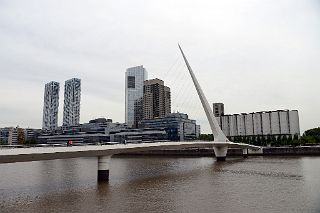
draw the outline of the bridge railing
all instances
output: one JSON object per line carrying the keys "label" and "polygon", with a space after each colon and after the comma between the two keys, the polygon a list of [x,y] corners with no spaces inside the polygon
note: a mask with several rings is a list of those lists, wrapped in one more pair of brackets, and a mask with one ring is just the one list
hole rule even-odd
{"label": "bridge railing", "polygon": [[[36,148],[53,147],[67,147],[67,145],[65,144],[32,144],[28,145],[0,145],[0,149],[9,149],[26,148]],[[96,144],[73,144],[73,146],[83,146],[94,145],[98,145]]]}
{"label": "bridge railing", "polygon": [[[65,143],[51,143],[47,144],[32,144],[22,145],[18,144],[10,145],[0,145],[0,149],[7,149],[26,148],[34,148],[57,147],[67,147],[69,146]],[[73,143],[72,146],[91,146],[108,145],[125,144],[136,144],[138,143],[130,142],[125,143],[115,142],[98,142],[96,143]],[[171,141],[167,141],[162,140],[158,141],[144,141],[139,143],[151,143],[168,142],[173,142]]]}

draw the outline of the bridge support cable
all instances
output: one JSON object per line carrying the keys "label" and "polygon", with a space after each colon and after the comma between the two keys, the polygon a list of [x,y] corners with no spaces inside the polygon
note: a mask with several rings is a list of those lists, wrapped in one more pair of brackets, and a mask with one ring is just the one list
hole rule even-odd
{"label": "bridge support cable", "polygon": [[97,178],[99,182],[104,181],[109,181],[109,172],[110,168],[111,158],[112,155],[108,155],[106,156],[98,156],[98,165]]}
{"label": "bridge support cable", "polygon": [[[189,116],[189,118],[197,119],[200,115],[202,117],[198,120],[204,120],[205,116],[204,112],[198,109],[202,108],[201,107],[201,103],[198,97],[192,81],[189,80],[190,76],[185,70],[185,66],[184,62],[179,61],[181,55],[179,55],[170,68],[169,67],[165,73],[164,71],[163,79],[165,82],[165,84],[171,88],[171,106],[172,112],[180,112],[187,113]],[[204,122],[206,123],[201,123],[202,127],[206,125],[205,130],[209,126],[208,122]]]}

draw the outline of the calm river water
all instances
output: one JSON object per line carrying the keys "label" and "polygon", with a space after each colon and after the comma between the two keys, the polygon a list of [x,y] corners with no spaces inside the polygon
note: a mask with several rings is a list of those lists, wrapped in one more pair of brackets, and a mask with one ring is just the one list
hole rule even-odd
{"label": "calm river water", "polygon": [[97,162],[95,158],[85,158],[9,164],[0,164],[0,212],[139,212],[276,212],[320,212],[320,157],[251,157],[247,159],[237,158],[228,158],[226,162],[221,163],[216,162],[214,158],[204,157],[181,158],[173,157],[147,157],[118,157],[112,158],[109,183],[98,184],[96,180],[97,171]]}

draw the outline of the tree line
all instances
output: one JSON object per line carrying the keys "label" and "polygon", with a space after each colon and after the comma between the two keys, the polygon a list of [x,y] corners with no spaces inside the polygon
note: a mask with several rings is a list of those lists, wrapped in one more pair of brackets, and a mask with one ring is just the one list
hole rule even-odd
{"label": "tree line", "polygon": [[[291,135],[264,135],[246,136],[242,136],[228,137],[229,140],[235,142],[241,143],[245,143],[260,146],[290,146],[311,145],[315,145],[320,144],[320,127],[316,128],[312,129],[306,130],[302,136],[300,138],[297,134],[293,136]],[[214,138],[212,134],[202,134],[199,136],[199,140],[209,141],[213,141],[215,139]]]}

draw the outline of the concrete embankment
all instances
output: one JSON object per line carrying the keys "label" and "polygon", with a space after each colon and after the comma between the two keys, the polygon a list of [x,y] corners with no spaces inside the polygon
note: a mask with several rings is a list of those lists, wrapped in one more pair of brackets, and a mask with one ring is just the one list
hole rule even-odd
{"label": "concrete embankment", "polygon": [[[248,155],[255,156],[264,156],[279,155],[277,156],[292,155],[301,156],[308,155],[312,156],[312,155],[316,156],[316,155],[320,156],[320,146],[311,146],[307,147],[264,147],[261,149],[256,151],[252,150],[248,150]],[[181,149],[159,150],[153,150],[140,152],[128,153],[124,153],[119,155],[147,155],[180,156],[214,156],[214,152],[213,149],[207,148],[191,148],[187,149]],[[243,154],[242,149],[233,148],[228,150],[227,156],[242,156]]]}

